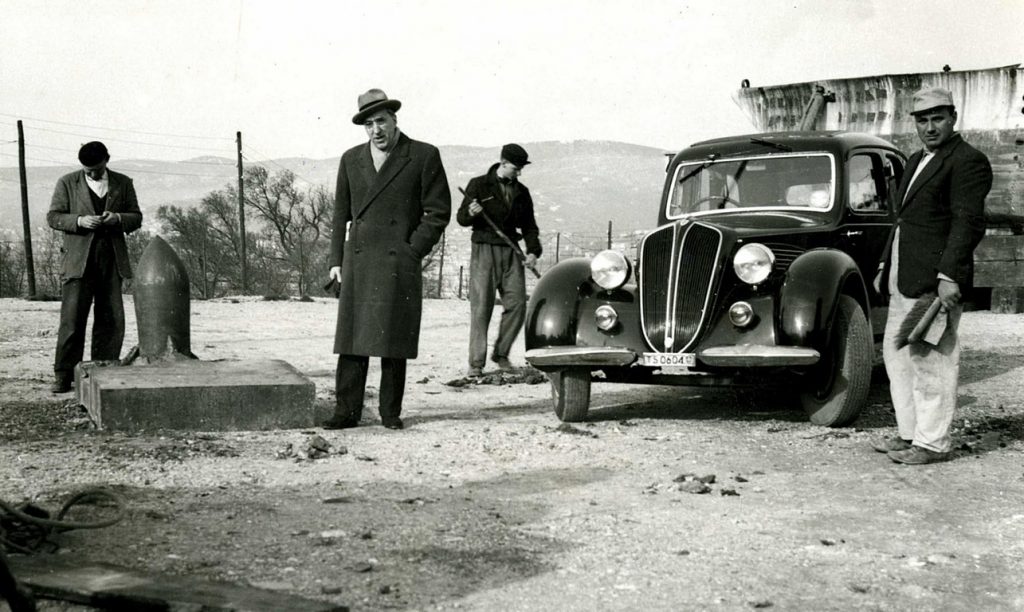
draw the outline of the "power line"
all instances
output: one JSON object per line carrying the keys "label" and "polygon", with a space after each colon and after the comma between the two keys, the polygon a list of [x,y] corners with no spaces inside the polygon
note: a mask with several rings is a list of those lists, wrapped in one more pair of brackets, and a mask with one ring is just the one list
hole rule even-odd
{"label": "power line", "polygon": [[[187,173],[163,171],[149,170],[137,168],[132,168],[129,173],[134,174],[138,173],[147,174],[196,177],[201,178],[219,178],[218,174],[203,174]],[[72,167],[77,166],[66,161],[61,161],[48,158],[42,158],[26,156],[24,159],[37,162],[51,163],[59,166]],[[4,153],[0,152],[0,156],[7,157],[17,157],[17,155]]]}
{"label": "power line", "polygon": [[[243,144],[243,148],[249,150],[258,155],[264,157],[264,162],[272,164],[279,168],[290,172],[299,178],[311,185],[317,184],[296,172],[292,169],[286,167],[274,160],[270,159],[267,155],[244,143]],[[249,159],[243,155],[243,159]]]}
{"label": "power line", "polygon": [[123,128],[114,128],[81,124],[16,115],[0,112],[0,116],[18,119],[36,121],[53,124],[102,130],[125,132],[135,134],[155,136],[187,138],[206,140],[211,140],[232,141],[229,137],[206,136],[155,132],[142,131]]}
{"label": "power line", "polygon": [[[184,150],[223,153],[225,149],[221,148],[199,147],[158,143],[126,139],[114,138],[107,137],[103,140],[124,143],[138,144],[155,147],[178,149]],[[86,138],[93,138],[95,135],[38,127],[32,127],[33,130],[76,136]]]}

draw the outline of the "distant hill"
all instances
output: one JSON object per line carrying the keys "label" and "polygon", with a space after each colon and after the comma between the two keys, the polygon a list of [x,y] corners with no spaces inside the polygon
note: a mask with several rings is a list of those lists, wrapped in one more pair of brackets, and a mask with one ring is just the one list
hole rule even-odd
{"label": "distant hill", "polygon": [[[612,221],[615,233],[652,227],[656,220],[666,161],[662,149],[616,142],[593,141],[523,143],[533,162],[524,172],[522,180],[531,190],[536,203],[538,222],[543,232],[557,231],[587,233],[606,233],[608,221]],[[229,158],[205,156],[178,162],[143,160],[112,160],[111,168],[133,177],[144,215],[146,229],[158,231],[155,214],[158,207],[167,204],[189,207],[197,204],[203,196],[237,181],[235,161]],[[453,206],[461,203],[457,189],[497,161],[499,147],[439,146],[453,194]],[[287,158],[252,163],[265,166],[273,173],[289,168],[304,183],[324,185],[333,192],[339,157],[325,159]],[[78,168],[70,165],[63,167],[31,167],[27,169],[29,204],[34,227],[43,227],[53,188],[59,176]],[[0,168],[0,230],[9,237],[20,237],[22,225],[18,168]]]}

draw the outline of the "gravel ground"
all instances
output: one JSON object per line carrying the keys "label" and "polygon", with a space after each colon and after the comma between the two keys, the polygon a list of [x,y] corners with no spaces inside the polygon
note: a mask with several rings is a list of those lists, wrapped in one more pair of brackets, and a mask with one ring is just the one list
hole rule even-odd
{"label": "gravel ground", "polygon": [[[6,299],[0,303],[0,499],[55,509],[74,492],[92,486],[111,487],[127,501],[127,518],[110,528],[69,532],[56,538],[59,556],[248,584],[350,606],[354,610],[401,609],[446,610],[750,610],[1023,610],[1024,561],[1024,315],[965,314],[962,322],[963,356],[954,461],[922,467],[899,466],[869,449],[870,439],[891,432],[894,422],[884,377],[878,371],[869,407],[853,427],[831,430],[813,426],[781,398],[738,396],[726,390],[596,385],[590,422],[562,427],[550,410],[548,384],[445,385],[464,374],[469,305],[456,301],[426,301],[420,359],[410,363],[404,431],[380,428],[372,394],[362,428],[342,431],[150,432],[130,435],[96,431],[74,401],[47,393],[59,304]],[[192,349],[202,358],[274,358],[286,360],[316,382],[319,407],[326,412],[333,401],[333,300],[269,302],[245,298],[192,303]],[[326,454],[309,460],[307,449],[318,434],[330,445]],[[131,300],[125,350],[136,343]],[[44,610],[83,610],[70,604],[44,602]],[[522,363],[521,340],[512,359]]]}

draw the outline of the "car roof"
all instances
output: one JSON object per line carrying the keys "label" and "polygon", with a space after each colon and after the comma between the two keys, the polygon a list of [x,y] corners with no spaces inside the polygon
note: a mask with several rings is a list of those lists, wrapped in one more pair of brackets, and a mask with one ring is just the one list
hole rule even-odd
{"label": "car roof", "polygon": [[[837,131],[793,131],[789,132],[767,132],[725,137],[697,142],[677,154],[676,158],[689,160],[706,158],[711,155],[725,157],[761,153],[784,153],[783,146],[793,152],[812,151],[825,151],[837,153],[841,151],[862,147],[878,147],[898,151],[893,144],[879,137],[864,133]],[[779,149],[768,144],[760,144],[755,141],[778,144]]]}

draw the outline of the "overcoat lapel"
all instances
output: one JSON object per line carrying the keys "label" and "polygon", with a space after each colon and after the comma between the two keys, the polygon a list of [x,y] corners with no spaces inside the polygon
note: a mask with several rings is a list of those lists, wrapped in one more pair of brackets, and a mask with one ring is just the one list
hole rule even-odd
{"label": "overcoat lapel", "polygon": [[[400,137],[393,153],[389,155],[379,172],[375,172],[373,178],[369,183],[370,187],[363,201],[358,204],[353,216],[358,218],[374,200],[410,161],[409,152],[409,140],[403,133]],[[373,171],[372,159],[369,159],[369,148],[366,148],[366,156],[369,161],[369,169]]]}

